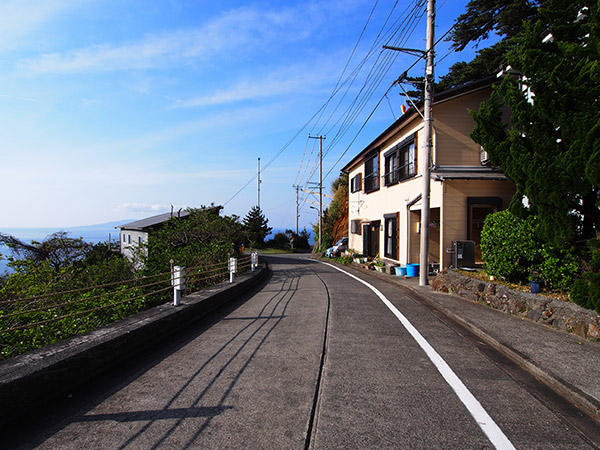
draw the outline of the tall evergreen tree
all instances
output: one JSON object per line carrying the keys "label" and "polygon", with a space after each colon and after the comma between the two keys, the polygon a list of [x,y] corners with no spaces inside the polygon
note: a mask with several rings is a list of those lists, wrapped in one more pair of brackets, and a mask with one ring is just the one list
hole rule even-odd
{"label": "tall evergreen tree", "polygon": [[273,228],[268,227],[268,218],[267,220],[258,206],[253,206],[243,220],[244,229],[250,246],[255,247],[260,247],[264,246],[264,240]]}
{"label": "tall evergreen tree", "polygon": [[[506,77],[494,91],[489,101],[483,103],[479,111],[472,114],[477,124],[471,137],[487,150],[492,163],[501,166],[508,178],[515,182],[517,190],[511,206],[513,212],[522,215],[527,212],[538,215],[542,235],[548,242],[564,247],[596,236],[600,229],[599,197],[600,193],[600,52],[598,3],[567,0],[547,0],[540,9],[541,19],[526,24],[523,32],[507,54],[507,61],[513,69],[523,74],[524,78]],[[510,111],[510,121],[506,123],[501,120],[505,107]],[[523,197],[527,198],[530,207],[527,211],[523,206]]]}
{"label": "tall evergreen tree", "polygon": [[440,78],[440,82],[436,86],[436,90],[441,91],[468,82],[480,79],[493,74],[505,63],[505,55],[512,39],[520,35],[524,29],[523,25],[525,21],[539,18],[538,6],[546,1],[544,0],[471,0],[466,7],[466,11],[456,19],[454,27],[449,39],[453,43],[451,47],[460,52],[470,45],[477,45],[493,33],[501,37],[500,41],[489,47],[481,49],[473,60],[469,62],[462,61],[455,64],[450,68],[448,73]]}

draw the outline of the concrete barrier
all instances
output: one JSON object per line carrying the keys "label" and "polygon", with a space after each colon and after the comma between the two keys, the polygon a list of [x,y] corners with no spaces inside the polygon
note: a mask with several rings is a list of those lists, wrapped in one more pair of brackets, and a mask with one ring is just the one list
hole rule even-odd
{"label": "concrete barrier", "polygon": [[29,411],[66,393],[74,387],[112,367],[121,361],[150,346],[155,345],[184,327],[207,316],[213,310],[243,295],[266,277],[268,268],[259,266],[258,270],[240,275],[233,284],[227,281],[207,289],[183,297],[179,306],[175,307],[170,303],[158,306],[84,334],[78,335],[13,358],[0,362],[0,428],[20,418]]}

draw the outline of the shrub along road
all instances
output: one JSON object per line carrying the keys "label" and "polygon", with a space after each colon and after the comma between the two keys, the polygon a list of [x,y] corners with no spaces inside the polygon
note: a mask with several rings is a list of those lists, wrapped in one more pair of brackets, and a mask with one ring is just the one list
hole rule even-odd
{"label": "shrub along road", "polygon": [[586,435],[565,419],[570,409],[532,379],[459,326],[397,286],[352,271],[352,277],[336,268],[298,256],[268,256],[273,275],[261,289],[214,315],[212,319],[148,354],[133,358],[128,365],[85,388],[74,391],[69,399],[21,424],[3,441],[12,447],[67,448],[182,448],[411,448],[598,448],[597,435]]}

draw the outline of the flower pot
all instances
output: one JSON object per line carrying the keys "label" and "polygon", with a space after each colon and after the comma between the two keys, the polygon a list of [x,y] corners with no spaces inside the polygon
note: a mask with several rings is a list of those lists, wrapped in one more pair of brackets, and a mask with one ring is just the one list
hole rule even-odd
{"label": "flower pot", "polygon": [[385,267],[386,266],[375,266],[375,269],[379,272],[384,273],[386,272]]}
{"label": "flower pot", "polygon": [[531,293],[532,293],[536,294],[541,292],[541,282],[537,281],[530,281],[530,283]]}
{"label": "flower pot", "polygon": [[411,264],[407,264],[407,269],[406,267],[408,277],[414,277],[419,276],[419,264],[413,263]]}
{"label": "flower pot", "polygon": [[407,272],[406,267],[398,266],[396,267],[395,268],[395,272],[396,276],[406,276]]}

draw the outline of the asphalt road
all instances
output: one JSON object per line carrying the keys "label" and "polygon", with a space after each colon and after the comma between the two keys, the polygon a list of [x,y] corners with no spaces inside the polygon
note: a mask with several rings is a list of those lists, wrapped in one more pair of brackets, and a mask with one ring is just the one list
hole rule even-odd
{"label": "asphalt road", "polygon": [[[596,441],[564,420],[561,402],[455,323],[400,288],[351,270],[350,275],[330,266],[298,256],[270,256],[272,274],[265,285],[193,329],[182,330],[181,335],[146,354],[135,357],[107,375],[72,392],[69,397],[19,425],[0,441],[1,448],[84,449],[219,449],[226,448],[303,449],[463,449],[514,448],[571,449],[599,448]],[[366,280],[376,291],[349,275]]]}

